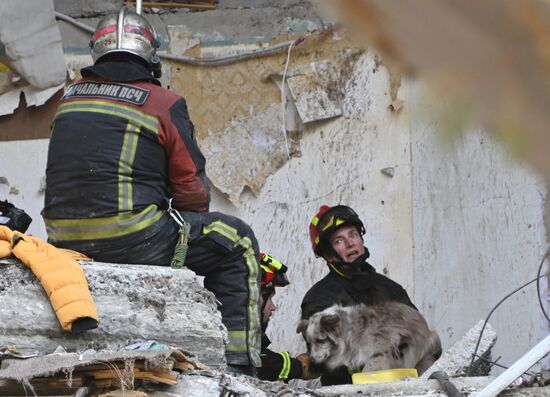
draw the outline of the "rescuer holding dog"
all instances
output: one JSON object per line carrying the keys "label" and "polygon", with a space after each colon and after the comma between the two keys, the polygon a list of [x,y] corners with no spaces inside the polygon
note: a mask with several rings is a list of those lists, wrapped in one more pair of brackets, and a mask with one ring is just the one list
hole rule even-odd
{"label": "rescuer holding dog", "polygon": [[[308,319],[314,314],[336,304],[347,306],[361,304],[371,305],[389,301],[394,301],[402,303],[416,309],[404,288],[394,281],[385,276],[378,273],[367,261],[369,257],[369,251],[364,245],[365,227],[356,212],[348,206],[340,205],[331,207],[323,205],[312,219],[310,225],[310,238],[315,256],[324,258],[329,269],[329,274],[311,287],[304,297],[301,306],[302,312],[301,316],[302,320]],[[321,380],[323,385],[345,384],[350,382],[351,378],[347,368],[342,367],[332,372],[321,368],[322,375]]]}

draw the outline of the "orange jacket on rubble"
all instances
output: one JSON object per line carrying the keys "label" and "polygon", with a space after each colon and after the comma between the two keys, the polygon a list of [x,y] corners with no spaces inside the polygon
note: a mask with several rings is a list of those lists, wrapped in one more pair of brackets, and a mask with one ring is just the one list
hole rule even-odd
{"label": "orange jacket on rubble", "polygon": [[40,281],[50,301],[62,328],[66,331],[71,331],[73,322],[80,318],[90,317],[98,321],[98,313],[89,289],[82,267],[77,263],[75,259],[88,259],[83,255],[73,251],[59,249],[37,238],[12,230],[5,226],[0,226],[0,258],[13,255],[26,264]]}

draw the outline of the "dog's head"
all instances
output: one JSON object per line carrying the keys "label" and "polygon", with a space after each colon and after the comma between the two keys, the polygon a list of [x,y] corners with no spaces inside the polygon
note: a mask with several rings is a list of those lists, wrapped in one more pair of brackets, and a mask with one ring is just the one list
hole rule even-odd
{"label": "dog's head", "polygon": [[337,357],[345,347],[342,335],[342,321],[341,314],[337,307],[332,307],[311,316],[309,320],[302,320],[298,325],[297,332],[302,333],[307,344],[309,353],[312,361],[318,364],[324,363],[328,367],[332,369],[338,365],[331,365],[332,361],[331,358]]}

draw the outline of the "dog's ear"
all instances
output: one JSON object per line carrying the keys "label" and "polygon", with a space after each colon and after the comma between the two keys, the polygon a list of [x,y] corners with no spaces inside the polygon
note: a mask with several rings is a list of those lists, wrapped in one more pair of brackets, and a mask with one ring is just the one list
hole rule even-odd
{"label": "dog's ear", "polygon": [[305,319],[306,320],[302,320],[297,324],[296,333],[302,333],[306,330],[309,323],[309,320]]}
{"label": "dog's ear", "polygon": [[332,314],[328,315],[323,315],[320,320],[320,324],[322,329],[326,332],[334,333],[339,328],[340,318],[337,314]]}

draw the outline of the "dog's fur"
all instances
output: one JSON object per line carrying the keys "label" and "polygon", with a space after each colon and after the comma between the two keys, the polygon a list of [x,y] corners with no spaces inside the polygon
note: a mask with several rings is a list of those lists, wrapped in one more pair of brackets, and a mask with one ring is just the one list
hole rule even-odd
{"label": "dog's fur", "polygon": [[308,320],[303,320],[298,324],[297,332],[303,332],[312,361],[318,364],[324,364],[330,371],[342,365],[354,370],[371,371],[394,368],[416,368],[420,375],[441,355],[441,344],[437,333],[430,330],[425,320],[418,311],[404,304],[396,302],[388,302],[381,304],[368,306],[364,304],[346,307],[335,305],[315,314]]}

